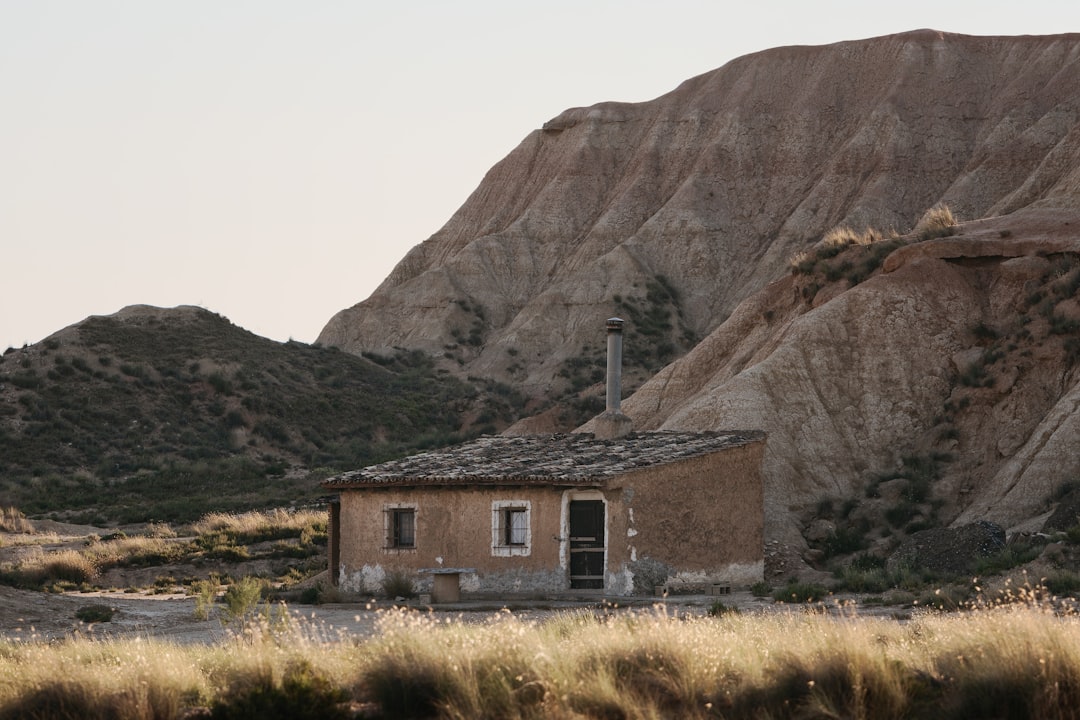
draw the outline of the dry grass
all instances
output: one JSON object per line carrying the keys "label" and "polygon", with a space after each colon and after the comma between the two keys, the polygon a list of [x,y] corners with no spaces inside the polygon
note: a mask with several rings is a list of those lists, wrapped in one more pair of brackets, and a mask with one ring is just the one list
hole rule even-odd
{"label": "dry grass", "polygon": [[927,210],[916,225],[913,231],[919,240],[925,240],[953,235],[956,231],[957,222],[949,207],[944,204],[938,204]]}
{"label": "dry grass", "polygon": [[1080,623],[1031,606],[1009,606],[950,616],[928,615],[904,625],[885,619],[860,619],[803,613],[769,617],[725,616],[719,619],[670,619],[663,613],[599,618],[582,614],[542,626],[504,619],[479,628],[440,623],[431,617],[403,615],[388,619],[383,637],[370,644],[359,682],[388,718],[440,714],[446,717],[770,717],[927,718],[993,716],[997,708],[1009,707],[1009,717],[1080,717]]}
{"label": "dry grass", "polygon": [[795,274],[811,274],[821,262],[837,256],[849,247],[868,248],[884,240],[898,241],[899,237],[893,230],[886,234],[870,226],[859,232],[846,225],[841,225],[831,229],[811,248],[799,251],[789,259],[789,269]]}
{"label": "dry grass", "polygon": [[824,247],[845,247],[853,245],[868,245],[881,240],[882,236],[880,232],[873,228],[866,228],[861,234],[847,226],[838,226],[825,233],[820,243]]}
{"label": "dry grass", "polygon": [[0,507],[0,531],[11,533],[22,533],[26,534],[34,532],[34,527],[32,522],[27,519],[23,513],[16,508],[11,506]]}
{"label": "dry grass", "polygon": [[[183,562],[243,560],[256,557],[308,560],[321,552],[319,545],[325,545],[327,517],[325,512],[311,510],[295,512],[277,510],[234,515],[222,513],[209,514],[192,528],[198,535],[197,539],[178,538],[175,530],[164,524],[151,524],[144,529],[145,534],[129,536],[119,532],[103,540],[96,535],[87,536],[80,548],[38,549],[16,561],[0,564],[0,582],[20,587],[56,590],[68,590],[89,585],[104,571],[116,567],[145,567]],[[12,535],[18,544],[41,544],[58,543],[62,540],[54,533],[47,535]],[[279,540],[274,547],[249,552],[247,545]]]}
{"label": "dry grass", "polygon": [[236,514],[224,513],[209,513],[191,526],[194,534],[205,535],[216,533],[227,533],[240,537],[279,536],[292,530],[297,534],[314,525],[325,524],[327,516],[325,511],[313,510],[289,511],[281,508],[267,511],[255,511]]}
{"label": "dry grass", "polygon": [[381,717],[506,718],[886,718],[1080,717],[1080,620],[1026,594],[1021,602],[962,613],[922,615],[906,623],[820,611],[764,616],[729,614],[719,618],[670,617],[665,609],[638,613],[578,611],[541,623],[522,621],[502,612],[481,625],[406,610],[382,613],[376,638],[361,643],[311,627],[255,624],[219,645],[183,647],[152,641],[0,645],[0,717],[175,717],[201,706],[217,717],[344,717],[355,707],[366,707]]}

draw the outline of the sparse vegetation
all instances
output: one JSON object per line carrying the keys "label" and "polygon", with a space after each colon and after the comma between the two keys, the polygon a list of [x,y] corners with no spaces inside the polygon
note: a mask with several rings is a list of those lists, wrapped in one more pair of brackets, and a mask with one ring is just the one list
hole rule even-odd
{"label": "sparse vegetation", "polygon": [[774,590],[772,596],[775,601],[786,603],[801,603],[820,602],[827,599],[830,594],[829,590],[821,584],[796,581],[792,581],[781,587]]}
{"label": "sparse vegetation", "polygon": [[[483,382],[472,384],[440,374],[425,353],[405,351],[362,358],[332,349],[269,341],[239,329],[220,316],[204,311],[169,322],[131,322],[104,316],[80,323],[79,338],[50,350],[45,344],[13,351],[0,371],[0,383],[18,389],[0,401],[0,492],[27,515],[85,523],[182,522],[194,520],[212,508],[231,511],[280,505],[317,495],[316,483],[331,470],[349,469],[502,428],[517,419],[525,402]],[[474,428],[463,423],[465,415],[486,418]]]}
{"label": "sparse vegetation", "polygon": [[798,252],[789,262],[789,266],[794,274],[808,277],[801,285],[802,297],[809,303],[825,283],[832,283],[845,278],[850,286],[858,285],[872,275],[891,252],[904,243],[896,233],[890,233],[887,237],[874,228],[867,228],[861,233],[846,226],[838,226],[825,234],[821,240],[810,249]]}
{"label": "sparse vegetation", "polygon": [[416,597],[416,592],[412,575],[403,570],[390,570],[386,574],[382,582],[382,587],[384,596],[391,599],[398,598],[412,598]]}
{"label": "sparse vegetation", "polygon": [[917,223],[913,232],[920,241],[950,236],[956,233],[957,222],[948,206],[944,204],[938,204],[927,210]]}
{"label": "sparse vegetation", "polygon": [[[292,512],[274,510],[231,515],[220,513],[210,514],[184,532],[194,533],[194,539],[176,538],[176,531],[159,524],[148,526],[145,534],[129,536],[121,532],[104,539],[89,535],[82,547],[36,552],[19,561],[0,565],[0,583],[23,588],[59,591],[95,587],[100,575],[111,568],[138,568],[183,563],[200,566],[209,561],[233,563],[253,559],[272,559],[280,561],[283,573],[293,583],[325,569],[327,518],[325,511],[307,510]],[[209,585],[192,589],[192,594],[199,595],[210,592]],[[218,586],[215,581],[212,585],[215,594]]]}
{"label": "sparse vegetation", "polygon": [[90,624],[95,623],[110,622],[115,614],[115,610],[110,606],[101,604],[94,604],[81,607],[76,610],[75,616],[79,621]]}
{"label": "sparse vegetation", "polygon": [[[722,603],[701,618],[671,617],[665,610],[611,613],[569,612],[539,624],[502,613],[483,623],[445,620],[436,615],[398,610],[381,612],[374,638],[360,643],[299,624],[276,624],[256,618],[244,632],[213,646],[171,644],[152,639],[13,644],[0,653],[0,717],[109,717],[138,720],[161,717],[350,717],[361,706],[367,715],[388,718],[437,717],[757,717],[792,718],[826,716],[888,718],[1077,717],[1080,697],[1080,625],[1064,605],[1053,602],[1040,588],[1006,592],[995,602],[970,597],[970,588],[949,586],[924,594],[917,602],[928,610],[903,624],[887,619],[802,611],[763,616],[728,612]],[[809,597],[820,588],[791,593]],[[965,610],[942,614],[936,608]]]}

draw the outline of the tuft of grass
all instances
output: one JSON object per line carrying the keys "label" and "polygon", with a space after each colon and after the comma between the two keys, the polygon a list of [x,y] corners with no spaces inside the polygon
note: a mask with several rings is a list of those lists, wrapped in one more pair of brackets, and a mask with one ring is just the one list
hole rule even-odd
{"label": "tuft of grass", "polygon": [[300,538],[306,530],[319,529],[325,532],[327,517],[326,511],[314,510],[304,510],[290,511],[279,508],[265,511],[254,511],[239,513],[229,513],[215,512],[204,515],[200,520],[192,524],[192,531],[198,535],[222,534],[233,539],[252,543],[289,538]]}
{"label": "tuft of grass", "polygon": [[950,208],[944,204],[937,204],[926,211],[916,225],[913,232],[920,241],[950,236],[956,233],[957,222]]}
{"label": "tuft of grass", "polygon": [[11,533],[34,533],[34,528],[33,523],[27,519],[21,511],[12,506],[4,506],[0,508],[0,530]]}
{"label": "tuft of grass", "polygon": [[47,553],[35,553],[11,567],[6,568],[0,572],[0,581],[18,587],[36,589],[73,587],[88,583],[99,575],[99,564],[85,553],[75,550],[61,550]]}

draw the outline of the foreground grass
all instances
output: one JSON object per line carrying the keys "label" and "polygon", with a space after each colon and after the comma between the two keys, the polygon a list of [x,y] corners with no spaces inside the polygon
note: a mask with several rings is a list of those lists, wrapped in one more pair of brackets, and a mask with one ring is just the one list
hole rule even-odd
{"label": "foreground grass", "polygon": [[1032,603],[944,615],[928,614],[908,623],[807,612],[770,616],[726,615],[720,618],[671,618],[663,611],[635,614],[567,613],[543,624],[522,621],[503,613],[480,625],[404,611],[383,613],[376,638],[361,642],[328,634],[311,627],[250,627],[228,642],[213,646],[182,647],[154,641],[70,642],[57,645],[23,644],[0,646],[0,717],[165,718],[190,715],[196,707],[205,717],[568,718],[826,718],[888,718],[1080,718],[1080,621]]}

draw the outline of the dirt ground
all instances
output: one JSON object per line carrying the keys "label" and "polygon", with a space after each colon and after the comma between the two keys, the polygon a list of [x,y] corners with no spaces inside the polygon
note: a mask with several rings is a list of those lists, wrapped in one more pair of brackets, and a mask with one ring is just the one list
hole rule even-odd
{"label": "dirt ground", "polygon": [[[184,644],[225,642],[241,631],[237,623],[227,624],[223,605],[215,605],[208,620],[196,618],[196,598],[179,593],[163,594],[152,589],[156,577],[163,575],[182,577],[195,573],[192,566],[163,566],[147,568],[112,568],[99,579],[99,586],[114,589],[85,592],[50,593],[0,586],[0,641],[27,642],[51,642],[71,638],[156,638]],[[587,611],[601,613],[652,610],[659,602],[668,614],[680,616],[703,616],[717,600],[742,612],[802,612],[805,606],[780,605],[767,598],[759,598],[744,590],[717,597],[691,595],[666,598],[592,598],[584,599],[464,598],[462,603],[432,606],[415,601],[403,605],[420,612],[433,612],[443,618],[469,623],[485,622],[497,614],[509,612],[522,619],[541,621],[563,611]],[[287,612],[294,627],[315,638],[368,638],[377,633],[380,614],[394,607],[394,603],[357,598],[350,602],[315,605],[294,604],[270,607],[273,614]],[[49,542],[24,545],[17,534],[5,533],[0,548],[0,562],[11,563],[28,554],[82,546],[88,535],[105,533],[103,529],[38,521],[37,533],[50,533]],[[77,620],[76,612],[90,605],[106,605],[114,611],[110,621],[90,624]],[[216,568],[238,577],[265,569],[248,562]],[[859,614],[897,613],[896,607],[858,610]],[[838,600],[827,607],[836,612],[851,612],[838,609]]]}
{"label": "dirt ground", "polygon": [[[184,595],[117,592],[86,592],[54,594],[0,587],[0,638],[12,641],[52,641],[68,638],[157,638],[182,643],[212,643],[228,640],[237,630],[224,622],[220,607],[215,609],[217,617],[201,621],[195,614],[195,599]],[[311,632],[334,636],[338,634],[367,637],[374,632],[376,613],[362,604],[284,607],[291,618],[308,627]],[[81,622],[75,617],[78,609],[91,605],[106,605],[114,610],[112,621],[92,624]]]}
{"label": "dirt ground", "polygon": [[[236,636],[239,627],[225,623],[220,607],[215,609],[216,616],[204,621],[195,617],[195,598],[178,595],[108,591],[53,594],[0,587],[0,636],[1,640],[50,642],[70,638],[155,638],[183,644],[225,642]],[[665,599],[553,600],[468,600],[450,605],[426,605],[414,602],[404,605],[420,612],[433,612],[443,618],[469,623],[484,623],[496,615],[508,612],[525,621],[542,621],[564,611],[589,611],[598,613],[653,612],[660,606],[670,615],[682,617],[703,616],[718,598],[728,607],[751,613],[804,612],[807,606],[783,605],[742,590],[719,598],[704,596],[683,596]],[[318,605],[283,605],[295,626],[310,637],[322,639],[366,639],[376,634],[379,615],[394,607],[394,603],[361,601]],[[88,624],[75,619],[78,608],[101,603],[115,609],[110,622]],[[842,600],[816,607],[819,612],[856,612],[842,606]],[[861,608],[858,613],[897,615],[898,608]],[[899,620],[910,614],[900,611]]]}

